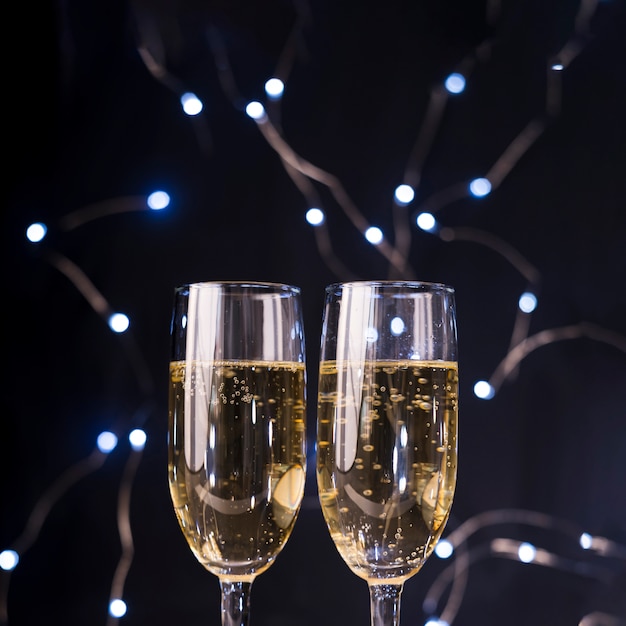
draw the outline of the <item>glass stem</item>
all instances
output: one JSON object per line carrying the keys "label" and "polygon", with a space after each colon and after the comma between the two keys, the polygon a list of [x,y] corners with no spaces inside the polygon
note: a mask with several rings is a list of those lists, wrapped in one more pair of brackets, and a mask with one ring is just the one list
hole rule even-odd
{"label": "glass stem", "polygon": [[250,606],[250,593],[252,582],[220,580],[221,596],[221,604],[222,626],[248,626],[249,622]]}
{"label": "glass stem", "polygon": [[403,584],[369,584],[370,602],[371,626],[399,626],[400,622],[400,606]]}

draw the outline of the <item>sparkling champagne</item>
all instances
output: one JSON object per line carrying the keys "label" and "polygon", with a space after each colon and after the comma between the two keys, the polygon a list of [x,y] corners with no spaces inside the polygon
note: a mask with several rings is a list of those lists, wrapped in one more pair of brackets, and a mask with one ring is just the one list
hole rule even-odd
{"label": "sparkling champagne", "polygon": [[168,465],[170,490],[176,514],[184,535],[196,557],[209,571],[225,579],[250,581],[267,569],[279,553],[292,531],[304,493],[306,461],[305,394],[305,367],[303,363],[236,361],[212,362],[179,362],[170,364],[169,425],[170,443]]}
{"label": "sparkling champagne", "polygon": [[443,531],[450,512],[456,481],[457,459],[458,370],[456,362],[408,361],[375,361],[352,363],[321,362],[318,395],[318,426],[317,479],[323,514],[338,551],[354,573],[367,580],[396,584],[417,573],[432,551]]}

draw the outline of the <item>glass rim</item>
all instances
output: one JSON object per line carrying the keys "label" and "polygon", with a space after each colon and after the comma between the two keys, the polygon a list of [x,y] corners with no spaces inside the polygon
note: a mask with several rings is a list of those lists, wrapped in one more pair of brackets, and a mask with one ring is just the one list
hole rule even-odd
{"label": "glass rim", "polygon": [[260,291],[264,290],[273,291],[277,293],[284,292],[284,293],[301,294],[301,288],[297,286],[285,283],[265,281],[245,281],[241,280],[227,281],[219,281],[202,281],[185,283],[175,287],[175,292],[179,294],[190,291],[192,289],[217,288],[252,288]]}
{"label": "glass rim", "polygon": [[328,285],[325,290],[327,294],[339,292],[345,287],[372,286],[370,287],[391,288],[428,291],[439,291],[454,294],[456,290],[452,286],[444,283],[414,280],[358,280],[356,281],[336,282]]}

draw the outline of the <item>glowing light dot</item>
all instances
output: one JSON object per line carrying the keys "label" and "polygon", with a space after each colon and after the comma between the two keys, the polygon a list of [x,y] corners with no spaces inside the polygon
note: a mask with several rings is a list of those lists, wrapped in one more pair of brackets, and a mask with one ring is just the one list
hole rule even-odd
{"label": "glowing light dot", "polygon": [[265,91],[268,96],[273,99],[279,99],[283,95],[284,91],[284,85],[283,81],[277,78],[272,78],[265,82]]}
{"label": "glowing light dot", "polygon": [[421,229],[425,231],[431,231],[435,229],[437,223],[434,217],[431,213],[426,212],[422,212],[417,216],[416,221],[417,226]]}
{"label": "glowing light dot", "polygon": [[372,343],[377,341],[379,334],[378,336],[378,332],[374,327],[370,327],[366,330],[366,334],[365,338],[368,343]]}
{"label": "glowing light dot", "polygon": [[261,103],[257,101],[251,101],[246,107],[246,114],[253,119],[257,121],[263,120],[266,116],[265,109]]}
{"label": "glowing light dot", "polygon": [[445,540],[440,540],[437,544],[435,548],[435,555],[442,559],[447,559],[453,554],[454,550],[453,546],[450,541],[443,539]]}
{"label": "glowing light dot", "polygon": [[365,237],[370,244],[376,245],[382,242],[383,238],[383,234],[381,229],[377,227],[369,227],[365,233]]}
{"label": "glowing light dot", "polygon": [[9,571],[13,570],[19,562],[19,554],[15,551],[11,549],[7,549],[0,552],[0,567],[2,570]]}
{"label": "glowing light dot", "polygon": [[149,208],[153,210],[160,210],[166,208],[170,203],[170,196],[166,192],[162,191],[155,191],[148,196],[147,203]]}
{"label": "glowing light dot", "polygon": [[141,429],[134,429],[129,435],[129,441],[133,449],[137,451],[141,450],[144,448],[147,438],[146,432]]}
{"label": "glowing light dot", "polygon": [[532,562],[535,558],[536,554],[536,549],[532,544],[525,542],[520,544],[518,551],[518,557],[521,562],[528,563]]}
{"label": "glowing light dot", "polygon": [[129,317],[122,313],[113,313],[109,318],[108,322],[109,326],[114,332],[119,333],[123,333],[129,328],[130,322]]}
{"label": "glowing light dot", "polygon": [[33,243],[37,243],[44,239],[47,233],[47,228],[45,224],[37,222],[32,224],[28,227],[26,231],[26,235],[27,239]]}
{"label": "glowing light dot", "polygon": [[581,534],[579,539],[579,543],[582,548],[586,550],[590,549],[592,546],[593,541],[592,536],[588,533],[585,532]]}
{"label": "glowing light dot", "polygon": [[203,109],[203,103],[195,94],[191,92],[187,92],[182,95],[180,100],[183,110],[187,115],[192,116],[198,115]]}
{"label": "glowing light dot", "polygon": [[489,382],[482,380],[475,383],[474,388],[474,393],[478,398],[485,399],[490,399],[494,397],[495,392],[493,388]]}
{"label": "glowing light dot", "polygon": [[445,87],[449,93],[458,94],[464,91],[466,84],[466,79],[462,74],[458,73],[451,73],[446,79],[444,83]]}
{"label": "glowing light dot", "polygon": [[119,599],[113,599],[109,605],[109,614],[113,617],[117,617],[117,618],[121,617],[125,615],[127,611],[127,605],[123,600]]}
{"label": "glowing light dot", "polygon": [[104,431],[100,433],[97,439],[97,446],[100,451],[106,454],[110,453],[117,446],[118,440],[117,436],[113,433],[109,431]]}
{"label": "glowing light dot", "polygon": [[489,180],[485,178],[477,178],[470,182],[469,189],[471,194],[476,197],[483,197],[487,195],[491,192],[492,186]]}
{"label": "glowing light dot", "polygon": [[325,214],[321,209],[317,208],[310,208],[306,214],[306,219],[308,223],[314,226],[320,225],[324,222],[325,218]]}
{"label": "glowing light dot", "polygon": [[448,622],[444,620],[436,618],[430,618],[425,624],[425,626],[450,626]]}
{"label": "glowing light dot", "polygon": [[403,333],[405,329],[405,324],[403,320],[399,317],[395,317],[391,320],[390,327],[391,333],[396,336],[397,336]]}
{"label": "glowing light dot", "polygon": [[518,304],[520,310],[525,313],[529,313],[535,310],[537,305],[537,298],[532,292],[526,292],[521,295],[519,299]]}
{"label": "glowing light dot", "polygon": [[415,196],[414,189],[410,185],[404,184],[400,184],[396,189],[394,193],[394,197],[398,204],[402,205],[406,205],[412,202]]}
{"label": "glowing light dot", "polygon": [[554,71],[561,71],[564,69],[564,65],[562,63],[558,62],[557,62],[553,64],[552,63],[551,69]]}

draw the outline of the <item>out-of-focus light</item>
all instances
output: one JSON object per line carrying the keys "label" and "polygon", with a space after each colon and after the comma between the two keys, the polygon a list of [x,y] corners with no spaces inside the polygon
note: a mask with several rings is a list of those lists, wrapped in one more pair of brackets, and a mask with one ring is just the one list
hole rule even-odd
{"label": "out-of-focus light", "polygon": [[203,107],[203,103],[195,94],[191,92],[187,92],[181,96],[180,100],[183,110],[187,115],[192,116],[198,115],[202,111]]}
{"label": "out-of-focus light", "polygon": [[518,557],[520,561],[524,563],[528,563],[532,562],[535,558],[536,554],[536,548],[531,544],[527,542],[520,543],[518,550]]}
{"label": "out-of-focus light", "polygon": [[395,317],[391,320],[390,327],[391,332],[394,336],[398,336],[404,332],[405,328],[405,324],[403,320],[399,317]]}
{"label": "out-of-focus light", "polygon": [[253,119],[257,121],[263,120],[266,116],[265,109],[261,103],[257,101],[251,101],[246,107],[246,114]]}
{"label": "out-of-focus light", "polygon": [[470,182],[469,189],[471,194],[476,197],[483,197],[487,195],[491,192],[492,186],[489,180],[485,178],[476,178]]}
{"label": "out-of-focus light", "polygon": [[166,208],[170,203],[170,195],[163,191],[156,191],[151,193],[148,197],[147,202],[149,208],[153,210],[160,210]]}
{"label": "out-of-focus light", "polygon": [[537,305],[537,298],[533,293],[529,292],[525,292],[519,297],[518,305],[520,310],[525,313],[529,313],[535,310]]}
{"label": "out-of-focus light", "polygon": [[137,451],[142,450],[145,446],[147,438],[146,432],[141,429],[135,429],[130,432],[129,437],[129,441],[133,449]]}
{"label": "out-of-focus light", "polygon": [[97,440],[97,446],[101,452],[107,454],[111,452],[117,446],[118,440],[117,436],[113,433],[109,431],[104,431],[98,435]]}
{"label": "out-of-focus light", "polygon": [[431,213],[426,212],[422,212],[417,216],[416,221],[417,226],[422,230],[427,231],[433,231],[436,227],[437,223],[434,217]]}
{"label": "out-of-focus light", "polygon": [[474,388],[474,393],[478,398],[485,399],[490,399],[494,397],[495,392],[491,384],[486,381],[482,380],[475,383]]}
{"label": "out-of-focus light", "polygon": [[413,201],[415,197],[415,193],[413,188],[407,184],[401,184],[395,189],[394,196],[397,203],[401,205],[407,205]]}
{"label": "out-of-focus light", "polygon": [[435,555],[442,559],[447,559],[453,554],[454,550],[452,543],[450,541],[443,539],[438,542],[435,547]]}
{"label": "out-of-focus light", "polygon": [[365,233],[365,237],[370,244],[376,245],[380,243],[384,239],[383,234],[381,229],[373,226],[368,228]]}
{"label": "out-of-focus light", "polygon": [[587,550],[591,548],[593,543],[593,539],[591,535],[585,532],[580,535],[579,542],[580,546],[584,549]]}
{"label": "out-of-focus light", "polygon": [[19,554],[15,550],[9,549],[4,549],[0,554],[0,567],[2,570],[9,571],[13,570],[19,562]]}
{"label": "out-of-focus light", "polygon": [[325,218],[325,214],[321,209],[317,208],[310,208],[306,213],[306,219],[308,223],[314,226],[319,226],[324,222]]}
{"label": "out-of-focus light", "polygon": [[126,331],[129,327],[130,323],[129,317],[122,313],[114,313],[109,317],[108,324],[111,329],[112,330],[117,333],[122,333]]}
{"label": "out-of-focus light", "polygon": [[556,62],[551,65],[551,69],[554,71],[561,71],[564,69],[564,65],[563,64],[559,62]]}
{"label": "out-of-focus light", "polygon": [[26,230],[26,236],[29,241],[33,243],[37,243],[44,239],[47,233],[47,227],[44,223],[37,222],[30,225]]}
{"label": "out-of-focus light", "polygon": [[373,343],[377,341],[379,335],[377,330],[373,327],[369,327],[366,331],[366,335],[365,338],[368,343]]}
{"label": "out-of-focus light", "polygon": [[450,626],[448,622],[444,620],[437,618],[429,618],[427,622],[426,622],[424,626]]}
{"label": "out-of-focus light", "polygon": [[446,79],[444,83],[446,90],[450,93],[454,94],[458,94],[464,91],[466,84],[466,79],[462,74],[458,73],[451,73]]}
{"label": "out-of-focus light", "polygon": [[126,614],[127,610],[127,606],[125,602],[121,599],[116,598],[111,601],[109,605],[109,614],[113,617],[117,618],[122,617]]}
{"label": "out-of-focus light", "polygon": [[284,85],[283,81],[279,79],[274,77],[266,81],[265,86],[265,91],[268,96],[272,99],[277,99],[281,98],[284,92]]}

